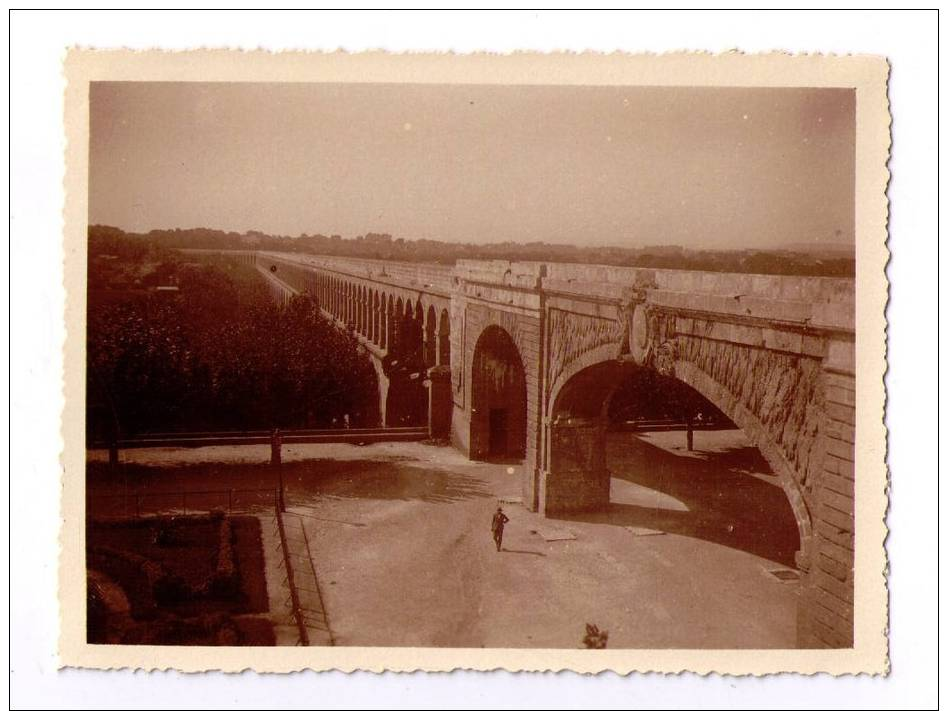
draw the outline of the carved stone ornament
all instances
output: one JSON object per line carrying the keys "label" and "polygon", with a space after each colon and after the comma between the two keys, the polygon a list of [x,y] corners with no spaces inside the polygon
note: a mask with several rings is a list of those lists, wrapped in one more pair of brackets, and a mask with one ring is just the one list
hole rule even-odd
{"label": "carved stone ornament", "polygon": [[653,366],[661,375],[670,376],[674,376],[675,366],[675,362],[677,359],[677,343],[674,341],[665,341],[655,350],[653,358]]}
{"label": "carved stone ornament", "polygon": [[637,304],[634,308],[630,317],[629,336],[629,350],[635,362],[640,365],[644,365],[647,361],[649,346],[649,341],[648,337],[649,333],[647,312],[644,304]]}

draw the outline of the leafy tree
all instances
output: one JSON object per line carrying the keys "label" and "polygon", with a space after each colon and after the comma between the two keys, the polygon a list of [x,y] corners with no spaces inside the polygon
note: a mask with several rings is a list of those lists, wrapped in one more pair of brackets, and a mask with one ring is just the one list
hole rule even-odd
{"label": "leafy tree", "polygon": [[275,304],[260,276],[250,267],[234,263],[214,264],[185,263],[175,259],[148,267],[163,280],[175,280],[178,289],[164,291],[135,287],[122,280],[104,284],[98,281],[121,272],[90,273],[90,290],[111,295],[90,301],[87,350],[90,438],[109,437],[117,422],[123,436],[148,431],[285,428],[327,426],[347,413],[354,425],[378,425],[377,378],[373,367],[361,347],[322,317],[314,297],[304,293],[283,306]]}

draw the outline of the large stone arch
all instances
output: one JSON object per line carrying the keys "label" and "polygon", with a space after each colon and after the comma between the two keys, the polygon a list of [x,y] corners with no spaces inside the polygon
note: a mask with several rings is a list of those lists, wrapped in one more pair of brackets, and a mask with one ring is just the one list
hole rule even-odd
{"label": "large stone arch", "polygon": [[547,408],[546,415],[550,417],[552,408],[562,388],[573,376],[586,369],[597,364],[607,362],[619,362],[619,354],[620,344],[612,343],[605,343],[585,352],[570,361],[562,370],[552,384],[547,399]]}
{"label": "large stone arch", "polygon": [[472,358],[471,393],[470,454],[472,459],[482,460],[491,458],[523,460],[527,454],[527,408],[528,404],[525,366],[519,349],[510,332],[498,325],[490,324],[484,328],[477,339]]}
{"label": "large stone arch", "polygon": [[[553,514],[594,509],[609,503],[609,474],[605,467],[606,412],[625,369],[639,367],[628,356],[619,358],[619,344],[610,343],[602,345],[582,354],[565,366],[551,388],[547,399],[545,445],[543,456],[544,477],[540,487],[540,506],[544,513]],[[785,493],[797,524],[802,560],[809,560],[813,543],[813,528],[810,514],[793,467],[759,419],[722,385],[690,361],[678,359],[663,365],[662,370],[692,388],[719,409],[738,426],[771,467]],[[564,396],[583,374],[591,374],[598,371],[603,387],[591,379],[579,385],[588,408],[569,421],[555,419],[564,409]]]}

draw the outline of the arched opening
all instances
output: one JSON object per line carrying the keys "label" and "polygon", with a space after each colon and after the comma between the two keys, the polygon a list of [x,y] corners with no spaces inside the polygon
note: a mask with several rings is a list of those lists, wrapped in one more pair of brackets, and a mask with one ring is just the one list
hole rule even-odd
{"label": "arched opening", "polygon": [[374,344],[378,345],[380,338],[380,325],[381,317],[379,293],[373,289],[371,302],[372,304],[372,314],[371,339]]}
{"label": "arched opening", "polygon": [[345,282],[345,290],[346,296],[345,309],[345,320],[348,329],[352,330],[354,328],[355,314],[355,290],[353,285],[349,282]]}
{"label": "arched opening", "polygon": [[796,552],[808,546],[809,524],[806,511],[797,506],[792,477],[781,462],[768,458],[758,444],[712,401],[685,381],[628,362],[604,361],[578,371],[556,390],[551,406],[545,463],[544,511],[549,515],[584,515],[601,522],[701,539],[743,551],[784,566],[796,567]]}
{"label": "arched opening", "polygon": [[385,325],[385,343],[384,347],[391,353],[395,350],[396,344],[396,316],[395,305],[392,294],[387,297]]}
{"label": "arched opening", "polygon": [[400,357],[404,360],[423,368],[423,319],[420,304],[413,304],[410,300],[406,302],[404,314],[402,321],[402,336],[400,340],[401,350]]}
{"label": "arched opening", "polygon": [[350,322],[351,330],[355,333],[352,335],[359,333],[360,325],[360,287],[354,284],[350,286],[351,302],[351,311]]}
{"label": "arched opening", "polygon": [[348,313],[347,324],[350,331],[356,330],[357,326],[357,305],[358,301],[357,292],[357,287],[349,281],[348,286],[349,299],[348,297],[349,312]]}
{"label": "arched opening", "polygon": [[367,340],[371,341],[372,337],[372,295],[372,291],[367,287],[363,287],[363,303],[362,307],[363,317],[363,326],[362,331],[363,335]]}
{"label": "arched opening", "polygon": [[374,319],[375,311],[375,293],[373,289],[366,289],[365,318],[365,336],[368,341],[372,342],[374,337],[374,331],[375,323]]}
{"label": "arched opening", "polygon": [[526,411],[527,399],[525,373],[519,350],[507,331],[497,326],[488,326],[480,336],[476,345],[472,362],[471,393],[470,457],[479,460],[523,460],[526,452]]}
{"label": "arched opening", "polygon": [[362,331],[362,305],[363,301],[362,292],[362,287],[358,285],[354,285],[354,297],[353,322],[355,332],[361,335]]}
{"label": "arched opening", "polygon": [[405,334],[404,329],[404,305],[401,297],[398,297],[394,304],[394,309],[392,313],[393,330],[390,345],[390,354],[396,358],[400,358],[404,351]]}
{"label": "arched opening", "polygon": [[425,322],[425,336],[424,359],[426,367],[432,367],[437,364],[436,313],[433,305],[429,305]]}
{"label": "arched opening", "polygon": [[450,319],[447,309],[443,309],[440,316],[438,331],[438,357],[437,361],[438,365],[447,366],[451,366],[450,335]]}
{"label": "arched opening", "polygon": [[422,306],[420,300],[416,300],[411,317],[412,347],[413,358],[419,367],[425,368],[425,342],[424,319],[424,311]]}
{"label": "arched opening", "polygon": [[303,272],[304,286],[304,292],[308,294],[318,310],[320,303],[320,297],[318,285],[318,274],[308,271]]}
{"label": "arched opening", "polygon": [[362,297],[363,299],[361,307],[362,317],[362,334],[367,340],[371,340],[371,292],[367,287],[363,287],[362,292]]}

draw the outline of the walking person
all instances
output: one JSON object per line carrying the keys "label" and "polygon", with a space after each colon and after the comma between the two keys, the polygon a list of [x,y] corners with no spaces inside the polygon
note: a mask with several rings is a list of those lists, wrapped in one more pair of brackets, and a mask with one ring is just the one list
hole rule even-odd
{"label": "walking person", "polygon": [[502,507],[498,506],[492,520],[491,528],[497,551],[501,551],[505,523],[509,522],[509,518],[503,513]]}

